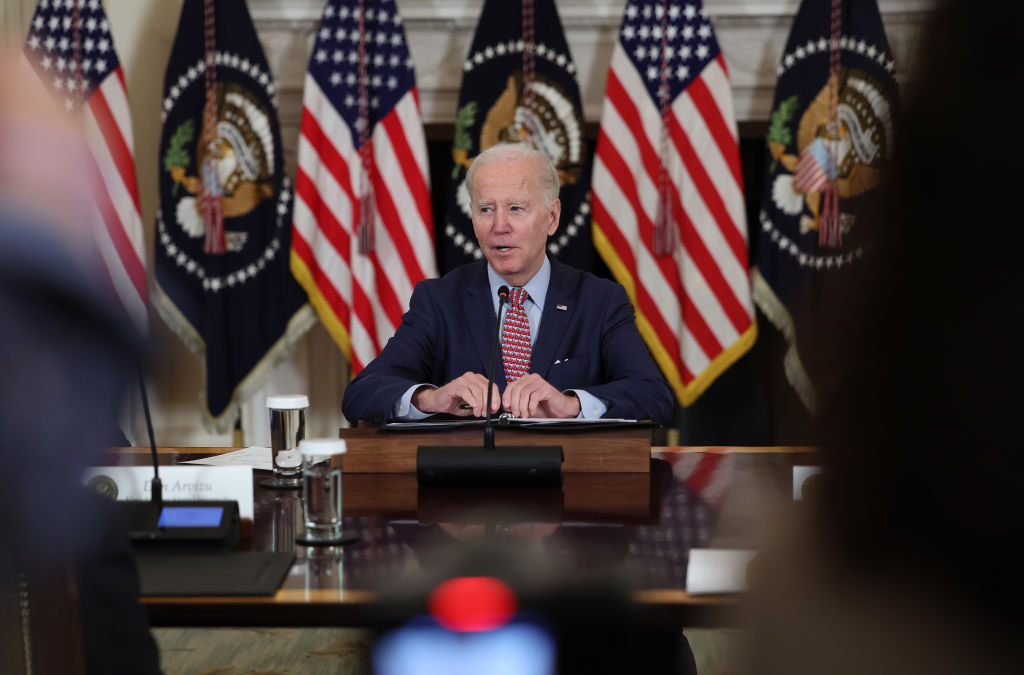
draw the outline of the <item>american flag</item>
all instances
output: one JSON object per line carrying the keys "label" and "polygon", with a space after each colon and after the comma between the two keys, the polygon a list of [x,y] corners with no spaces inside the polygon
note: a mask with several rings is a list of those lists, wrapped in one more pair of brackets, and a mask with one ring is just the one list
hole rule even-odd
{"label": "american flag", "polygon": [[[324,9],[304,85],[303,111],[299,141],[291,267],[331,335],[349,358],[354,375],[376,356],[399,324],[416,282],[436,274],[427,156],[412,60],[407,49],[402,22],[393,0],[331,0]],[[359,226],[366,221],[374,224],[367,233]],[[360,234],[373,234],[361,242]]]}
{"label": "american flag", "polygon": [[[737,135],[727,69],[707,14],[698,0],[683,3],[648,0],[628,1],[608,76],[592,181],[595,245],[618,280],[626,287],[637,311],[638,327],[682,405],[690,404],[730,365],[752,345],[756,336],[748,267],[747,233]],[[668,224],[668,255],[655,253],[655,225],[660,221]]]}
{"label": "american flag", "polygon": [[135,170],[131,120],[123,72],[114,48],[109,25],[100,0],[40,0],[33,17],[23,53],[43,83],[64,105],[68,111],[80,113],[94,165],[91,218],[96,245],[120,302],[140,332],[147,333],[147,279],[145,265],[144,242]]}

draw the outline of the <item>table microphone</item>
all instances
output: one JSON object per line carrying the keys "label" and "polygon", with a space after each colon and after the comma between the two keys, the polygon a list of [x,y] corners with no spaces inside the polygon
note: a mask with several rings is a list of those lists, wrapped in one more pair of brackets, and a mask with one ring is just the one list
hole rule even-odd
{"label": "table microphone", "polygon": [[162,482],[159,476],[157,449],[143,373],[140,366],[138,372],[139,386],[150,445],[154,477],[151,482],[151,501],[124,500],[116,502],[128,524],[130,540],[135,547],[172,546],[176,549],[199,550],[224,550],[232,548],[240,539],[240,522],[238,502],[231,500],[179,500],[164,502],[163,497]]}
{"label": "table microphone", "polygon": [[494,450],[494,433],[492,421],[492,399],[493,383],[496,366],[497,347],[498,345],[502,310],[505,303],[509,301],[509,286],[501,285],[497,292],[498,300],[497,317],[493,335],[491,357],[487,387],[486,410],[486,418],[484,430],[484,450]]}
{"label": "table microphone", "polygon": [[509,299],[509,288],[503,284],[498,290],[498,310],[493,339],[487,391],[483,446],[418,446],[417,451],[417,479],[420,486],[445,485],[484,485],[509,484],[558,485],[562,482],[561,467],[563,459],[562,447],[533,445],[495,447],[492,414],[493,386],[500,329],[502,308]]}
{"label": "table microphone", "polygon": [[156,502],[162,502],[162,482],[159,476],[158,461],[158,455],[155,440],[155,436],[152,423],[150,410],[143,372],[140,365],[137,369],[139,382],[139,386],[148,436],[150,442],[152,465],[153,463],[154,476],[151,482],[151,501]]}

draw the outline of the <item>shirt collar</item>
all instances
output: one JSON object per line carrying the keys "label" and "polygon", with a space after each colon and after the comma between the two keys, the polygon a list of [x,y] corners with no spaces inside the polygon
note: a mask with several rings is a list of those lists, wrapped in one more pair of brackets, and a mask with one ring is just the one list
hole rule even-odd
{"label": "shirt collar", "polygon": [[[549,260],[545,254],[541,267],[535,275],[523,286],[530,298],[539,308],[543,308],[551,276],[551,266]],[[507,285],[511,290],[513,286],[498,275],[488,263],[487,268],[488,279],[493,303],[496,311],[498,306],[497,291],[503,285]]]}

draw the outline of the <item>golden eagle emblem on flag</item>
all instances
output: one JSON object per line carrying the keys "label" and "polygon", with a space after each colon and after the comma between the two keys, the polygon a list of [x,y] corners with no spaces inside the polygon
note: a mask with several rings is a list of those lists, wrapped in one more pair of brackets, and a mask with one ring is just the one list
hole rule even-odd
{"label": "golden eagle emblem on flag", "polygon": [[[253,94],[238,84],[219,85],[216,136],[211,144],[195,143],[195,166],[201,168],[190,176],[191,159],[184,146],[194,139],[194,122],[191,118],[178,125],[164,156],[164,167],[175,183],[174,192],[178,194],[180,186],[189,194],[179,199],[175,208],[176,221],[190,238],[201,238],[206,233],[198,197],[205,183],[211,193],[220,197],[222,215],[226,219],[247,215],[262,201],[274,195],[273,174],[274,149],[268,112]],[[228,230],[225,234],[227,252],[239,252],[245,244],[246,232]],[[212,172],[202,171],[209,161]]]}
{"label": "golden eagle emblem on flag", "polygon": [[[826,83],[807,107],[796,126],[797,154],[787,154],[785,142],[778,139],[779,130],[775,123],[777,119],[785,125],[787,134],[792,134],[789,125],[792,105],[783,100],[773,113],[773,129],[769,131],[768,144],[770,155],[785,168],[774,177],[771,194],[774,205],[788,215],[800,215],[800,234],[818,230],[823,191],[828,180],[837,179],[840,198],[856,197],[876,187],[880,181],[883,165],[893,150],[893,118],[894,103],[887,91],[863,71],[855,68],[842,68],[837,110],[838,122],[838,140],[831,140],[828,133],[830,84]],[[849,212],[840,216],[840,227],[843,234],[848,233],[855,222],[855,216]]]}

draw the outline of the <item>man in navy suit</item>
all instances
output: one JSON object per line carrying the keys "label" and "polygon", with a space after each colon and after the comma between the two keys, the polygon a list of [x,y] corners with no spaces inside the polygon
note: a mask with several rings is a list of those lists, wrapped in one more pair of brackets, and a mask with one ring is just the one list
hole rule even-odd
{"label": "man in navy suit", "polygon": [[633,308],[622,286],[564,265],[545,256],[546,239],[557,231],[560,212],[558,175],[548,156],[524,144],[494,146],[479,154],[466,174],[475,233],[486,260],[461,266],[441,278],[418,282],[400,327],[379,355],[346,387],[342,411],[350,421],[416,420],[438,413],[481,417],[486,414],[487,384],[500,286],[526,289],[524,305],[532,347],[527,374],[509,381],[502,364],[495,369],[491,413],[503,409],[517,417],[586,418],[611,417],[669,422],[672,414],[673,396],[639,334]]}

